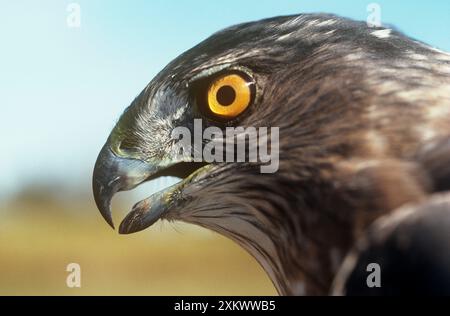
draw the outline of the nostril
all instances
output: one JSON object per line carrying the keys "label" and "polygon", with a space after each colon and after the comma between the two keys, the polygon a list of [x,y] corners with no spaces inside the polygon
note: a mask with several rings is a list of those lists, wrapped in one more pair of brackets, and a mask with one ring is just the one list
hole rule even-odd
{"label": "nostril", "polygon": [[118,156],[123,157],[128,157],[132,156],[132,154],[136,152],[135,148],[132,148],[130,144],[130,143],[125,140],[122,140],[117,142],[111,146],[112,151]]}

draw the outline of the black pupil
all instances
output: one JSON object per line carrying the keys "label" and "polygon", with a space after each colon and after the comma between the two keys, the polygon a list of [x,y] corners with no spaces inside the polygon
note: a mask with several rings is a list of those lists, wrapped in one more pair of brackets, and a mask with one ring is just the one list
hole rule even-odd
{"label": "black pupil", "polygon": [[233,104],[236,98],[236,93],[234,89],[230,86],[224,86],[220,88],[217,93],[217,101],[223,106],[228,106],[232,104]]}

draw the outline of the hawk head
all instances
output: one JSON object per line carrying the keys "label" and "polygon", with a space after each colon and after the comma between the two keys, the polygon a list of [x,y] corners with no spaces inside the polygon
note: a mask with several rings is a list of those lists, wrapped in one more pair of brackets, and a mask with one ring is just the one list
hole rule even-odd
{"label": "hawk head", "polygon": [[[96,203],[105,220],[113,227],[110,205],[115,192],[133,189],[143,182],[165,175],[181,177],[181,182],[136,204],[120,226],[120,233],[133,233],[145,229],[160,219],[178,220],[203,226],[231,238],[252,254],[268,273],[281,294],[319,294],[328,292],[334,275],[358,232],[380,215],[406,202],[423,197],[432,185],[417,165],[402,160],[413,155],[423,143],[449,130],[448,119],[423,115],[422,106],[425,101],[430,110],[443,111],[440,96],[444,95],[442,84],[432,85],[438,80],[448,83],[448,56],[389,29],[369,27],[365,24],[325,14],[280,17],[234,26],[217,33],[177,58],[158,74],[124,112],[101,151],[94,170],[93,189]],[[173,131],[181,126],[196,136],[211,128],[217,132],[233,127],[258,128],[279,128],[279,139],[275,147],[268,132],[267,151],[279,151],[279,164],[275,173],[261,173],[262,161],[224,162],[198,160],[194,157],[212,142],[201,138],[201,147],[193,144],[189,150],[181,150]],[[248,148],[261,150],[262,142],[254,142],[244,135]],[[194,121],[199,119],[203,122],[200,130]],[[217,138],[213,140],[226,143],[230,140]],[[224,146],[224,157],[231,147]],[[389,194],[393,187],[398,194]]]}

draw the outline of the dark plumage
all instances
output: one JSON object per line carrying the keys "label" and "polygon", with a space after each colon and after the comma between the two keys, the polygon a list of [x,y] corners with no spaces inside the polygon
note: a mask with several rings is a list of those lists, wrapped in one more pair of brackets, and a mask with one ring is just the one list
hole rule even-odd
{"label": "dark plumage", "polygon": [[[358,242],[356,247],[348,256],[335,279],[334,294],[339,295],[406,295],[413,296],[422,294],[431,295],[450,295],[450,258],[448,250],[450,249],[450,194],[436,196],[419,205],[410,205],[379,219]],[[368,274],[367,268],[370,263],[379,263],[381,270],[380,287],[368,287],[366,283]]]}
{"label": "dark plumage", "polygon": [[[216,34],[177,58],[159,73],[124,113],[99,156],[94,172],[93,186],[96,202],[105,219],[111,224],[110,203],[112,195],[118,191],[131,189],[143,182],[164,174],[177,175],[185,178],[181,183],[137,204],[119,228],[122,233],[136,232],[149,226],[159,219],[178,220],[196,224],[216,231],[234,240],[253,255],[269,275],[281,295],[330,294],[331,286],[345,256],[374,220],[406,204],[424,202],[432,193],[450,191],[450,150],[441,147],[450,140],[450,55],[408,38],[396,31],[383,28],[370,28],[366,24],[324,14],[280,17],[234,26]],[[260,174],[259,163],[232,163],[194,164],[190,155],[178,156],[170,132],[179,125],[192,128],[194,118],[203,118],[206,126],[280,127],[280,168],[276,174]],[[214,77],[234,71],[241,71],[253,78],[256,88],[255,100],[244,113],[235,119],[218,122],[199,110],[197,97]]]}

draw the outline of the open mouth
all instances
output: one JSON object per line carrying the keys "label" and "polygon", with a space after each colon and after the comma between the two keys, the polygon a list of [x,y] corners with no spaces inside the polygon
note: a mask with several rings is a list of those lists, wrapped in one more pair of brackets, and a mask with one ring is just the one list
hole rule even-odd
{"label": "open mouth", "polygon": [[166,176],[175,177],[182,179],[186,179],[200,169],[209,164],[206,163],[187,162],[180,162],[160,170],[147,178],[144,182],[146,182]]}
{"label": "open mouth", "polygon": [[94,170],[93,177],[93,186],[94,198],[98,208],[106,221],[114,228],[111,212],[111,201],[114,195],[118,192],[131,190],[143,183],[166,176],[177,177],[183,179],[177,183],[154,194],[136,204],[122,222],[119,228],[119,233],[124,234],[129,234],[141,231],[155,223],[173,208],[181,205],[183,200],[183,191],[186,186],[201,179],[214,166],[204,163],[187,162],[173,163],[149,163],[138,160],[119,157],[113,153],[109,146],[105,146],[99,154]]}
{"label": "open mouth", "polygon": [[212,166],[205,163],[180,163],[172,166],[151,177],[147,181],[163,176],[175,176],[182,179],[177,183],[171,186],[167,187],[145,199],[135,204],[132,209],[120,224],[119,231],[120,234],[132,234],[143,230],[149,227],[169,213],[170,210],[182,204],[184,199],[183,191],[186,186],[198,180],[200,176],[205,175]]}

